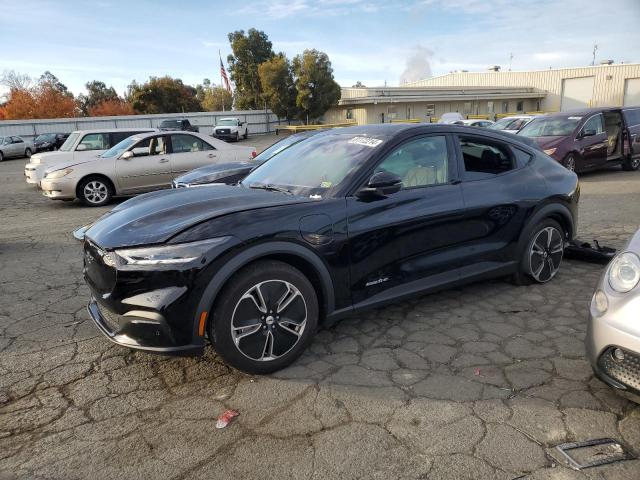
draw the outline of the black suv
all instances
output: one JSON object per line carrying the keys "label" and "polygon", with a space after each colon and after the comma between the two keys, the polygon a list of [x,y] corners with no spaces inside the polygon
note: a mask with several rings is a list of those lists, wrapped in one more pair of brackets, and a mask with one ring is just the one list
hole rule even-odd
{"label": "black suv", "polygon": [[92,294],[88,310],[99,329],[111,340],[125,347],[172,354],[202,353],[207,335],[217,352],[231,365],[247,372],[269,373],[289,365],[309,344],[318,328],[356,311],[463,283],[507,275],[519,284],[550,281],[560,269],[564,244],[575,236],[579,188],[577,176],[541,152],[530,139],[481,128],[446,125],[385,124],[327,130],[285,149],[252,171],[240,184],[176,189],[145,194],[122,203],[84,232],[84,275]]}
{"label": "black suv", "polygon": [[199,132],[199,127],[192,125],[188,119],[171,119],[167,120],[163,120],[160,124],[158,128],[163,131],[184,131]]}

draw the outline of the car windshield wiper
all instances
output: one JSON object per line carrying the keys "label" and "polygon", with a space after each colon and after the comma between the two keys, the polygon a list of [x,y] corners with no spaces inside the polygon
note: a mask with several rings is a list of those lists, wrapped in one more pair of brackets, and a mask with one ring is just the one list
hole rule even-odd
{"label": "car windshield wiper", "polygon": [[271,184],[254,184],[249,186],[249,188],[256,189],[260,189],[272,191],[275,191],[292,195],[294,193],[287,189],[287,188]]}

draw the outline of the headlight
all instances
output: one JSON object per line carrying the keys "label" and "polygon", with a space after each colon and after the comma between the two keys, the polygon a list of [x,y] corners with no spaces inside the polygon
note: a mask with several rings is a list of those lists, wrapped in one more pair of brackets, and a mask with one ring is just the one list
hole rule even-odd
{"label": "headlight", "polygon": [[631,252],[623,252],[614,258],[609,268],[608,278],[611,288],[616,291],[621,293],[625,293],[631,290],[637,285],[640,280],[640,258],[635,254]]}
{"label": "headlight", "polygon": [[136,265],[140,266],[157,265],[173,265],[186,264],[192,262],[201,258],[205,260],[203,256],[212,248],[227,241],[230,237],[229,236],[188,243],[151,247],[116,250],[114,253],[123,261],[125,265]]}
{"label": "headlight", "polygon": [[558,148],[549,148],[551,149],[547,149],[543,150],[545,154],[550,155],[554,154],[557,149]]}
{"label": "headlight", "polygon": [[56,179],[61,178],[67,175],[73,171],[73,169],[69,168],[65,169],[57,170],[50,172],[46,173],[45,176],[46,179]]}

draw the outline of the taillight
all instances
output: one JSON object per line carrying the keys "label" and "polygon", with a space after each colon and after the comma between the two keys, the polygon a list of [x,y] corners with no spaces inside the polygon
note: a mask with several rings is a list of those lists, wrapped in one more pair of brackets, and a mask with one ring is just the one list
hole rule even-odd
{"label": "taillight", "polygon": [[253,151],[252,152],[252,158],[254,158],[258,155],[257,154],[255,150]]}

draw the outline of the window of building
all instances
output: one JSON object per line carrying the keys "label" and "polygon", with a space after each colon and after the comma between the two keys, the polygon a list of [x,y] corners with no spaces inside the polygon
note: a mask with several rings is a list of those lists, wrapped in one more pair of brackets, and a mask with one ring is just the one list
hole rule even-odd
{"label": "window of building", "polygon": [[464,102],[463,109],[463,113],[467,115],[472,113],[472,103],[470,102]]}
{"label": "window of building", "polygon": [[348,108],[346,111],[346,119],[348,120],[352,120],[353,118],[353,110],[352,108]]}
{"label": "window of building", "polygon": [[391,119],[396,119],[397,117],[397,108],[394,106],[389,106],[388,109],[388,118]]}
{"label": "window of building", "polygon": [[519,112],[523,112],[524,110],[524,102],[521,100],[517,102],[517,105],[516,110]]}
{"label": "window of building", "polygon": [[537,100],[536,103],[536,110],[537,112],[541,111],[540,102],[540,100]]}
{"label": "window of building", "polygon": [[509,102],[507,101],[503,101],[502,104],[502,112],[505,113],[509,112]]}
{"label": "window of building", "polygon": [[495,112],[495,108],[494,103],[493,101],[488,101],[487,104],[487,112],[489,113],[493,113]]}
{"label": "window of building", "polygon": [[376,172],[387,171],[396,174],[402,179],[403,189],[443,184],[448,181],[448,156],[446,136],[429,136],[409,141],[401,145],[388,155],[376,169]]}
{"label": "window of building", "polygon": [[427,116],[431,116],[435,115],[435,104],[427,104],[426,107],[426,114]]}
{"label": "window of building", "polygon": [[510,150],[504,145],[497,142],[488,142],[484,140],[472,137],[459,137],[461,151],[463,155],[465,172],[464,177],[468,180],[475,180],[489,178],[514,169],[514,162]]}

